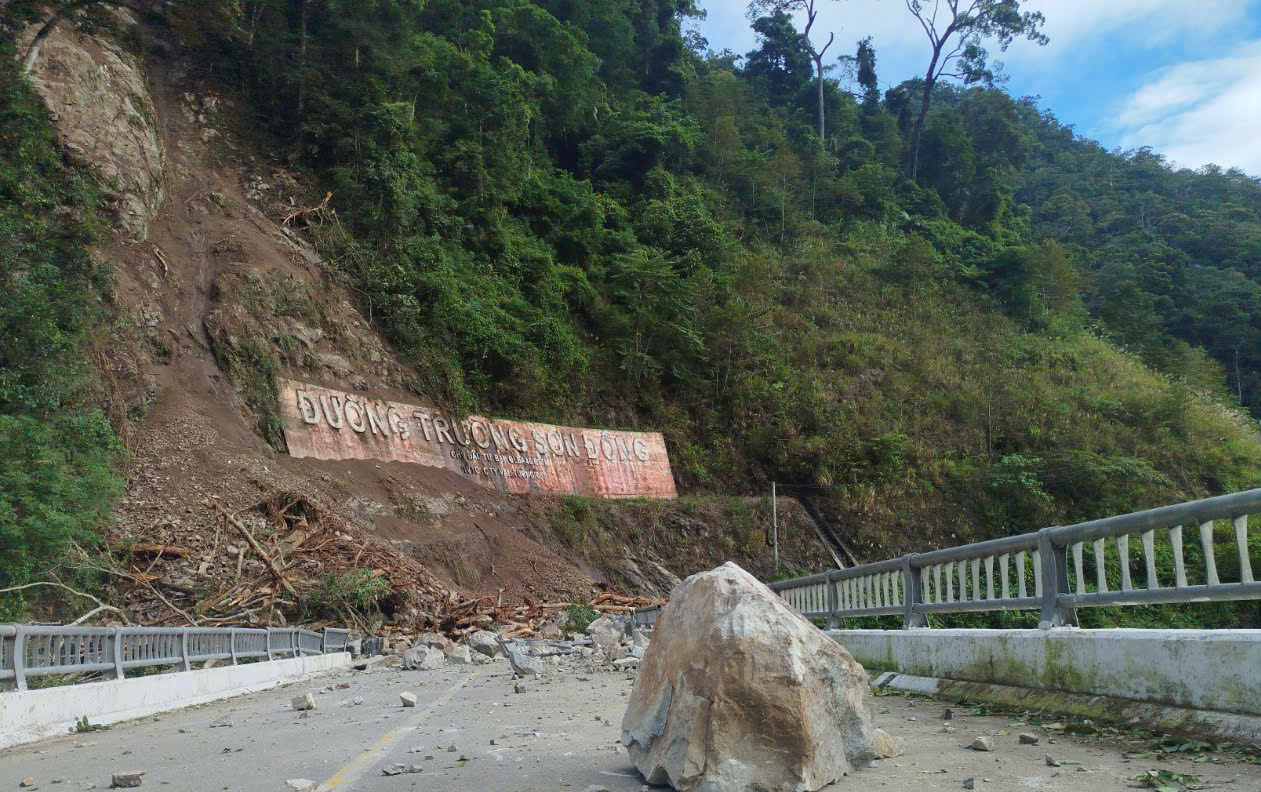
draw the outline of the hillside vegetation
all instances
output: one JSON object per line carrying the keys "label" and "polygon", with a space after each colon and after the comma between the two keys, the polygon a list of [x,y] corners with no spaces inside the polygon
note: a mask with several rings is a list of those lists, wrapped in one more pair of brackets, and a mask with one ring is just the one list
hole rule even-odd
{"label": "hillside vegetation", "polygon": [[[1080,137],[1046,110],[985,83],[934,86],[914,180],[906,178],[918,80],[879,95],[874,51],[860,43],[857,94],[825,77],[826,139],[816,129],[818,87],[808,53],[788,17],[777,13],[756,20],[761,46],[743,58],[712,51],[683,29],[701,10],[691,0],[202,0],[171,3],[145,20],[149,29],[175,38],[201,74],[238,98],[265,154],[308,172],[312,205],[331,192],[329,209],[304,216],[333,280],[351,287],[377,328],[414,368],[417,394],[458,410],[535,419],[664,430],[682,491],[761,495],[772,480],[825,497],[854,550],[865,559],[1255,486],[1261,481],[1261,444],[1246,408],[1261,408],[1261,182],[1235,170],[1174,170],[1152,151],[1110,152]],[[20,81],[8,80],[0,113],[15,135],[49,138]],[[87,243],[48,227],[46,215],[20,211],[3,219],[32,242]],[[15,398],[2,402],[8,417],[56,430],[45,403]],[[73,486],[109,490],[97,469],[59,465]],[[12,192],[30,166],[6,144],[4,185]],[[87,301],[88,280],[66,282],[52,300]],[[5,345],[27,330],[12,311],[5,316]],[[3,567],[0,584],[27,580],[25,567]],[[85,266],[78,254],[54,260],[77,274]],[[97,433],[92,454],[112,454],[106,434]],[[0,383],[25,364],[8,357]],[[10,12],[50,5],[14,0]],[[19,276],[6,252],[5,279]]]}

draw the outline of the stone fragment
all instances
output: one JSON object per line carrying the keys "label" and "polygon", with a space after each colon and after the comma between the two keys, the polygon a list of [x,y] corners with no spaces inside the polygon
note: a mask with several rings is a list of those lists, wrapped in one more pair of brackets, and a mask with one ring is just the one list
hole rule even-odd
{"label": "stone fragment", "polygon": [[624,635],[624,631],[620,623],[607,616],[603,616],[591,623],[586,631],[596,645],[613,660],[619,659],[624,653],[613,656],[614,651],[620,650],[620,643]]}
{"label": "stone fragment", "polygon": [[26,777],[19,782],[19,787],[25,788],[34,786],[36,781],[31,777]]}
{"label": "stone fragment", "polygon": [[313,710],[316,705],[314,697],[309,691],[299,696],[294,697],[291,701],[292,710],[298,711]]}
{"label": "stone fragment", "polygon": [[416,695],[411,692],[402,692],[400,696],[402,706],[406,708],[415,707],[417,702]]}
{"label": "stone fragment", "polygon": [[228,714],[216,720],[210,724],[210,728],[230,728],[234,727],[234,720],[232,715]]}
{"label": "stone fragment", "polygon": [[969,748],[979,751],[994,751],[994,746],[992,738],[988,736],[978,736],[969,746]]}
{"label": "stone fragment", "polygon": [[1044,760],[1046,765],[1052,767],[1060,767],[1061,763],[1056,759],[1048,753],[1044,755]]}
{"label": "stone fragment", "polygon": [[640,659],[635,657],[624,657],[613,662],[614,666],[619,669],[635,668],[640,666]]}
{"label": "stone fragment", "polygon": [[814,792],[874,759],[873,728],[866,700],[866,673],[850,654],[740,567],[730,562],[714,570],[691,576],[676,588],[658,620],[622,721],[622,741],[633,763],[651,786],[670,785],[680,792],[761,789],[783,792]]}
{"label": "stone fragment", "polygon": [[436,670],[442,668],[445,664],[445,656],[441,649],[435,648],[430,648],[419,666],[420,670]]}
{"label": "stone fragment", "polygon": [[126,788],[139,787],[142,781],[143,771],[126,771],[112,774],[111,788]]}
{"label": "stone fragment", "polygon": [[514,683],[514,693],[518,694],[525,693],[527,688],[524,684],[520,683]]}
{"label": "stone fragment", "polygon": [[469,647],[465,645],[460,645],[454,647],[448,657],[449,662],[455,665],[465,665],[473,663]]}
{"label": "stone fragment", "polygon": [[948,708],[944,712],[942,716],[943,720],[951,720],[953,716],[952,709]]}
{"label": "stone fragment", "polygon": [[480,629],[469,637],[469,646],[474,648],[472,650],[488,657],[493,657],[499,654],[499,642],[494,633]]}
{"label": "stone fragment", "polygon": [[872,740],[876,758],[883,759],[896,757],[902,755],[905,751],[903,738],[891,736],[884,729],[875,729],[872,733]]}
{"label": "stone fragment", "polygon": [[357,706],[363,704],[364,700],[362,696],[354,696],[352,699],[352,704]]}
{"label": "stone fragment", "polygon": [[1019,736],[1019,743],[1023,745],[1039,745],[1039,736],[1029,733],[1021,733]]}
{"label": "stone fragment", "polygon": [[405,773],[407,769],[406,765],[398,763],[393,763],[388,765],[382,769],[382,774],[388,776],[393,776]]}
{"label": "stone fragment", "polygon": [[609,792],[609,788],[605,786],[601,785],[589,785],[583,792]]}
{"label": "stone fragment", "polygon": [[976,780],[975,777],[970,777],[963,780],[962,784],[964,789],[971,790],[975,789],[975,784]]}
{"label": "stone fragment", "polygon": [[426,633],[418,636],[411,646],[414,648],[418,647],[437,648],[447,655],[454,647],[453,642],[444,636],[436,633]]}
{"label": "stone fragment", "polygon": [[629,657],[637,659],[642,659],[645,653],[645,648],[638,646],[632,646],[629,651]]}
{"label": "stone fragment", "polygon": [[285,781],[286,788],[295,792],[310,792],[315,789],[316,785],[314,781],[307,779],[298,779],[289,779]]}
{"label": "stone fragment", "polygon": [[424,647],[410,648],[405,651],[402,656],[402,668],[405,670],[416,670],[420,668],[421,663],[428,654],[428,648]]}
{"label": "stone fragment", "polygon": [[542,659],[512,651],[508,651],[508,658],[513,669],[514,673],[522,677],[541,677],[545,669],[545,665]]}

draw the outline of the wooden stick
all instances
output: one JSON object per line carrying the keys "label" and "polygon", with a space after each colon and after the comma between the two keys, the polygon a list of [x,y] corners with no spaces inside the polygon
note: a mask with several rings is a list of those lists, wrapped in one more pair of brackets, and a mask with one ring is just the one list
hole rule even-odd
{"label": "wooden stick", "polygon": [[216,501],[211,501],[213,505],[244,537],[254,550],[268,566],[280,585],[290,594],[296,598],[300,598],[297,592],[277,567],[272,559],[265,552],[243,524],[232,516]]}
{"label": "wooden stick", "polygon": [[99,599],[92,595],[77,591],[61,583],[42,581],[1,589],[0,593],[17,591],[39,586],[50,586],[63,589],[77,596],[91,600],[100,607],[82,617],[73,624],[77,624],[102,609],[111,610],[119,613],[124,623],[128,626],[132,626],[125,612],[112,606],[107,605]]}

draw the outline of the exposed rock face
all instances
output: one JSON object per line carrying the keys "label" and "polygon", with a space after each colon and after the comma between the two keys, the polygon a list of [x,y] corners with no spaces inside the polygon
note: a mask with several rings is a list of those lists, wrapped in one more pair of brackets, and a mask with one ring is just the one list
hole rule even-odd
{"label": "exposed rock face", "polygon": [[871,717],[865,699],[867,684],[864,671],[847,651],[789,608],[766,587],[732,562],[717,569],[690,577],[674,591],[655,628],[622,723],[622,740],[633,762],[651,785],[667,784],[682,792],[731,792],[754,789],[770,792],[806,792],[820,789],[874,758]]}
{"label": "exposed rock face", "polygon": [[[119,226],[142,242],[164,199],[163,156],[155,125],[155,113],[139,60],[105,35],[82,35],[65,22],[47,37],[32,72],[33,85],[53,114],[60,143],[73,155],[100,174],[106,196],[113,202]],[[115,14],[121,24],[134,24],[134,19],[125,11]],[[34,26],[24,38],[24,43],[34,36]]]}

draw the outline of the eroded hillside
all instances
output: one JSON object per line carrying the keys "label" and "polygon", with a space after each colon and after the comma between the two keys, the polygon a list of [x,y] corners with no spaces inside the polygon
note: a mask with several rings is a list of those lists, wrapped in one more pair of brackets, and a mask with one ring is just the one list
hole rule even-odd
{"label": "eroded hillside", "polygon": [[[390,618],[405,628],[424,629],[447,598],[489,596],[499,603],[587,601],[604,589],[661,598],[681,576],[731,556],[764,575],[774,574],[758,504],[734,498],[630,505],[618,526],[592,523],[593,502],[579,498],[522,497],[488,490],[446,471],[399,463],[297,459],[288,456],[276,409],[275,377],[283,376],[387,399],[416,401],[419,383],[370,326],[351,293],[331,278],[320,255],[287,222],[310,191],[239,138],[242,114],[236,102],[191,80],[187,64],[159,36],[143,54],[126,51],[114,33],[89,34],[64,28],[51,36],[32,79],[54,116],[63,145],[104,177],[115,228],[98,251],[114,275],[118,327],[97,358],[105,376],[109,408],[127,440],[127,484],[107,539],[116,579],[112,589],[137,622],[179,623],[188,618],[265,623],[312,616],[337,618],[330,610],[355,604],[338,585],[364,585],[354,570],[377,572],[390,588],[366,587]],[[782,505],[784,569],[799,572],[828,565],[808,519],[791,501]],[[214,503],[245,525],[279,562],[291,594]],[[261,592],[235,597],[239,580],[253,581]],[[140,549],[128,558],[127,548],[170,545],[178,555]],[[702,553],[680,551],[690,540]],[[121,29],[135,23],[119,15]],[[588,533],[602,541],[587,547]]]}
{"label": "eroded hillside", "polygon": [[[352,26],[330,6],[306,3],[298,18],[273,1],[156,4],[143,22],[97,7],[55,29],[34,61],[35,100],[18,77],[6,83],[4,130],[43,152],[38,169],[6,150],[0,184],[22,211],[1,216],[33,251],[46,248],[41,291],[14,290],[32,303],[48,298],[67,316],[98,297],[89,333],[43,328],[66,349],[88,351],[100,398],[60,395],[25,357],[28,389],[0,388],[3,409],[41,428],[72,402],[95,434],[60,471],[74,498],[7,467],[17,518],[0,510],[0,531],[49,530],[0,581],[27,582],[38,569],[108,586],[140,621],[388,617],[410,630],[468,618],[451,600],[481,595],[494,607],[588,599],[602,588],[660,597],[678,576],[733,558],[765,578],[775,575],[764,494],[772,481],[815,501],[860,561],[1249,486],[1259,479],[1257,432],[1224,391],[1221,369],[1193,347],[1172,347],[1163,373],[1150,369],[1151,350],[1124,351],[1092,316],[1104,286],[1074,249],[1036,233],[1011,193],[1017,148],[1034,145],[1035,134],[1000,139],[972,189],[951,192],[939,166],[918,183],[898,175],[905,141],[889,106],[860,106],[829,81],[833,137],[820,141],[788,98],[766,90],[765,73],[685,46],[680,26],[693,4],[624,5],[492,0],[372,7]],[[495,492],[440,469],[384,462],[299,459],[287,455],[277,402],[276,377],[452,412],[664,433],[681,500],[615,503]],[[785,498],[780,515],[780,574],[816,571],[833,563],[801,509]],[[1000,90],[979,89],[958,106],[981,131],[1035,123]],[[58,155],[92,173],[100,200],[74,179],[35,201],[21,183],[62,185],[50,172]],[[10,361],[28,336],[21,305],[2,305]],[[123,439],[126,488],[113,510],[110,427]],[[57,292],[56,266],[70,273],[90,269],[78,304]],[[48,459],[78,431],[70,424],[39,447]],[[24,42],[0,41],[14,76]],[[5,272],[18,285],[27,274],[13,254]],[[92,235],[97,203],[109,214],[108,228]],[[89,381],[62,360],[60,379]],[[111,420],[90,419],[100,402]]]}

